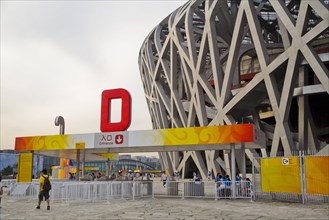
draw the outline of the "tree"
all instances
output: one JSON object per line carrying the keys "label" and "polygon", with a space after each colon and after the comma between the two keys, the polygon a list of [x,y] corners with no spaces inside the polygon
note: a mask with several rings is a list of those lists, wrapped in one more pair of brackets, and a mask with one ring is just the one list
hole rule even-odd
{"label": "tree", "polygon": [[2,176],[6,176],[11,175],[15,172],[14,171],[13,167],[12,167],[8,165],[7,167],[3,169],[1,173],[2,173]]}

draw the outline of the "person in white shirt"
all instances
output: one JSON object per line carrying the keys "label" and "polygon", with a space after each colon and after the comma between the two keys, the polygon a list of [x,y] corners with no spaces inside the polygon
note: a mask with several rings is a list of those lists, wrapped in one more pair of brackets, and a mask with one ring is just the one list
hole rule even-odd
{"label": "person in white shirt", "polygon": [[167,176],[164,170],[161,178],[163,183],[163,187],[165,187],[167,179]]}

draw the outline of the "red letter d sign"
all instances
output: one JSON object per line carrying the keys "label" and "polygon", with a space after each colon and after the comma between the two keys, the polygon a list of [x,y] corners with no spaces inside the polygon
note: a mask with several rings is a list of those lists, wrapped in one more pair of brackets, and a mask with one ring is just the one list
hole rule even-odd
{"label": "red letter d sign", "polygon": [[[101,113],[101,124],[100,128],[102,132],[107,132],[122,131],[126,130],[130,126],[131,118],[131,97],[128,91],[124,89],[120,88],[118,89],[105,90],[102,92]],[[111,100],[113,99],[120,99],[122,100],[121,111],[121,120],[120,122],[112,123],[110,114],[111,112]]]}

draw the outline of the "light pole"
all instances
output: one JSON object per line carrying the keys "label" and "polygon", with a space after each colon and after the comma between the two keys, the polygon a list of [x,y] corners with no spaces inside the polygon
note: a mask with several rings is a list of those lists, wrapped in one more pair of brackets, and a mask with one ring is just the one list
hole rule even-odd
{"label": "light pole", "polygon": [[63,117],[61,116],[57,116],[55,119],[55,125],[60,127],[59,134],[62,135],[65,133],[65,121]]}
{"label": "light pole", "polygon": [[[57,116],[55,119],[55,125],[58,126],[59,126],[60,130],[59,128],[59,133],[60,135],[64,135],[65,133],[65,121],[63,117],[61,116]],[[58,172],[58,177],[61,178],[66,177],[66,173],[65,166],[66,161],[65,158],[60,158],[60,162],[59,164],[60,168]],[[63,177],[63,170],[65,170],[65,174]]]}

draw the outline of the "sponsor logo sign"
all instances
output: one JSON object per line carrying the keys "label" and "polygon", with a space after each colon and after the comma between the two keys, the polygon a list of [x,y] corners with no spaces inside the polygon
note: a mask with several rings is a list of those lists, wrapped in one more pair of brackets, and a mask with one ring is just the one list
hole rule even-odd
{"label": "sponsor logo sign", "polygon": [[127,147],[128,145],[128,132],[119,132],[121,133],[115,132],[111,132],[109,133],[99,133],[95,135],[95,148],[114,147]]}
{"label": "sponsor logo sign", "polygon": [[[128,129],[130,125],[131,121],[131,98],[130,93],[126,90],[122,88],[118,88],[120,89],[115,89],[105,90],[102,92],[101,111],[101,119],[100,130],[103,132],[107,132],[124,131]],[[121,99],[121,121],[117,122],[112,122],[111,119],[111,100],[113,100],[114,99]]]}
{"label": "sponsor logo sign", "polygon": [[282,165],[289,165],[289,158],[282,158]]}

